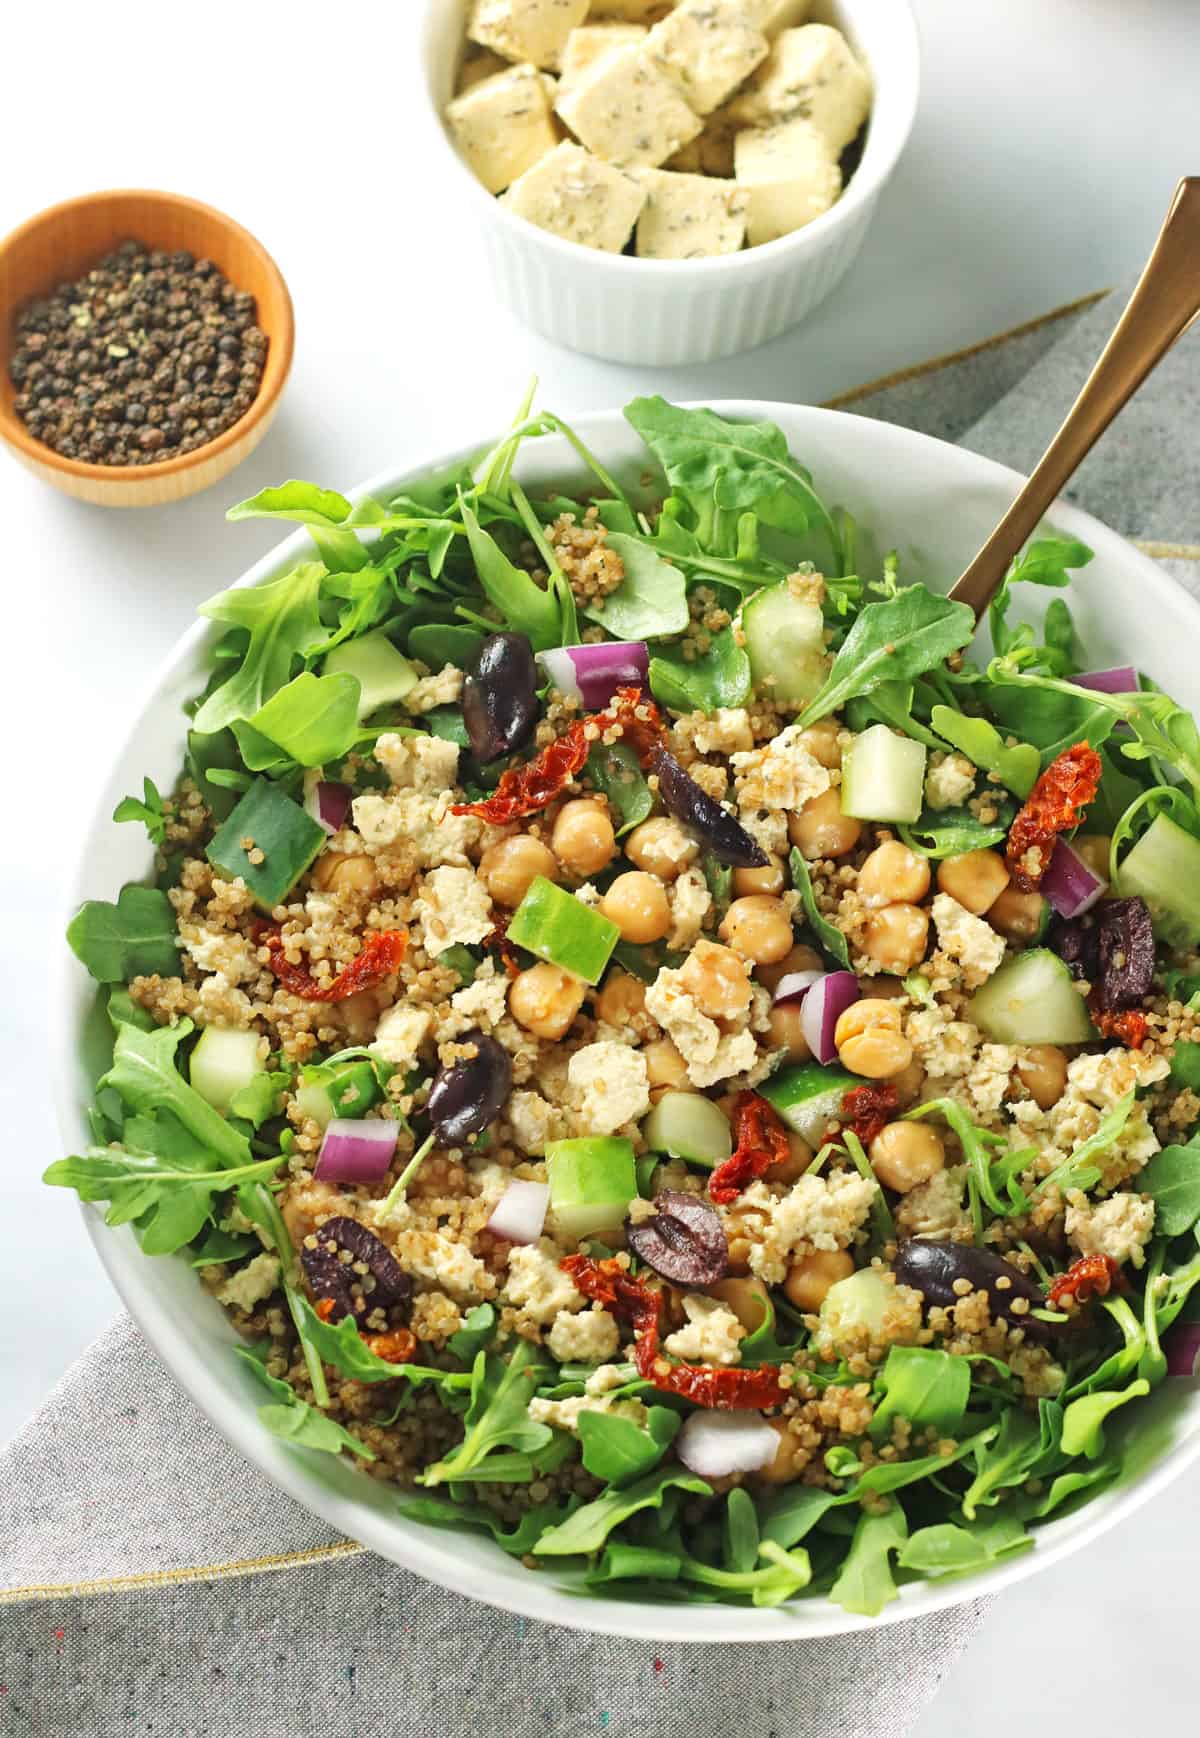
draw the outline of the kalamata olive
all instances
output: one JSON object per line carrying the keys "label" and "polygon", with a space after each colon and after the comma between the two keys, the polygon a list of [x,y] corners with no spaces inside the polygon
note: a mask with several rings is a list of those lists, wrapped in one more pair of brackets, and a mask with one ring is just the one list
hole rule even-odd
{"label": "kalamata olive", "polygon": [[635,1255],[655,1271],[675,1284],[690,1287],[708,1287],[723,1278],[728,1271],[728,1242],[719,1216],[701,1197],[665,1189],[654,1198],[655,1216],[636,1224],[626,1223],[626,1242]]}
{"label": "kalamata olive", "polygon": [[767,855],[734,817],[700,787],[665,748],[656,744],[649,757],[649,770],[657,775],[659,792],[664,804],[672,816],[695,830],[720,863],[737,868],[759,868],[768,865]]}
{"label": "kalamata olive", "polygon": [[960,1299],[954,1288],[956,1281],[967,1280],[973,1291],[987,1292],[993,1313],[1025,1329],[1030,1338],[1044,1337],[1048,1325],[1012,1309],[1014,1299],[1026,1299],[1031,1308],[1044,1305],[1045,1299],[1041,1289],[1017,1268],[992,1251],[954,1242],[918,1238],[900,1242],[894,1264],[896,1281],[922,1293],[926,1307],[952,1308]]}
{"label": "kalamata olive", "polygon": [[532,735],[538,714],[536,666],[530,641],[525,635],[510,632],[490,634],[484,641],[465,679],[462,694],[462,714],[473,756],[484,764],[522,747]]}
{"label": "kalamata olive", "polygon": [[1145,902],[1138,896],[1111,899],[1097,906],[1100,976],[1094,987],[1098,1003],[1104,1011],[1119,1011],[1138,1006],[1152,988],[1156,962],[1155,945],[1151,916]]}
{"label": "kalamata olive", "polygon": [[1051,919],[1046,935],[1047,946],[1067,964],[1073,978],[1077,980],[1093,981],[1099,969],[1099,943],[1098,912],[1093,910],[1078,917],[1069,919],[1057,916]]}
{"label": "kalamata olive", "polygon": [[512,1082],[512,1065],[508,1052],[493,1038],[475,1029],[456,1042],[474,1048],[475,1055],[438,1070],[428,1098],[428,1109],[439,1144],[449,1146],[462,1145],[468,1137],[481,1131],[493,1121],[508,1098]]}
{"label": "kalamata olive", "polygon": [[[380,1239],[369,1229],[348,1216],[335,1216],[325,1221],[315,1232],[316,1248],[303,1247],[299,1257],[314,1298],[331,1300],[334,1306],[328,1318],[336,1323],[349,1314],[362,1321],[373,1309],[403,1302],[411,1295],[412,1281]],[[366,1276],[356,1271],[356,1263],[367,1266]],[[349,1265],[340,1258],[343,1251],[352,1257]]]}

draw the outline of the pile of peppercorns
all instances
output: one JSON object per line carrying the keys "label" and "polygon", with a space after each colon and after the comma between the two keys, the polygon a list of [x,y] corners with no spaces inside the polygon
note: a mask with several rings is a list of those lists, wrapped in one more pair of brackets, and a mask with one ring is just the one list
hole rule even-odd
{"label": "pile of peppercorns", "polygon": [[237,421],[252,404],[261,382],[269,340],[256,323],[255,297],[234,287],[211,262],[183,250],[169,254],[130,240],[108,256],[76,283],[59,285],[49,296],[34,301],[19,316],[10,373],[16,390],[15,407],[31,434],[64,457],[107,465],[144,465],[169,459],[205,445]]}

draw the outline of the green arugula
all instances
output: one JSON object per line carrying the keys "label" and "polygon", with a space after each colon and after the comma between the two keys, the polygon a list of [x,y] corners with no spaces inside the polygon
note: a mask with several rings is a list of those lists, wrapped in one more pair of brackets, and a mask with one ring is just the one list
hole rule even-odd
{"label": "green arugula", "polygon": [[1092,1465],[1064,1472],[1053,1478],[1044,1496],[1038,1498],[1028,1513],[1030,1519],[1044,1519],[1072,1498],[1086,1491],[1095,1491],[1114,1480],[1121,1472],[1121,1463],[1118,1457],[1100,1461]]}
{"label": "green arugula", "polygon": [[921,585],[899,591],[894,598],[864,605],[838,651],[827,679],[800,716],[799,723],[803,728],[842,708],[849,699],[870,693],[882,683],[907,683],[943,662],[946,658],[969,643],[976,627],[970,607],[929,592]]}
{"label": "green arugula", "polygon": [[793,886],[800,894],[802,907],[808,924],[822,950],[833,957],[842,968],[848,970],[851,964],[846,938],[841,931],[822,914],[817,906],[807,863],[799,849],[792,849],[789,855],[789,869]]}
{"label": "green arugula", "polygon": [[491,1343],[497,1329],[497,1318],[494,1306],[484,1302],[471,1308],[464,1319],[463,1326],[450,1337],[447,1343],[452,1354],[466,1364],[473,1365],[478,1352]]}
{"label": "green arugula", "polygon": [[312,483],[293,479],[280,485],[263,489],[259,493],[236,504],[227,510],[226,521],[233,522],[261,518],[283,520],[322,527],[339,526],[351,516],[351,502],[337,491],[323,489]]}
{"label": "green arugula", "polygon": [[648,1409],[645,1427],[612,1412],[582,1411],[578,1420],[578,1432],[582,1447],[582,1464],[592,1475],[616,1487],[627,1485],[652,1470],[661,1460],[677,1434],[682,1421],[679,1414],[666,1407],[654,1406]]}
{"label": "green arugula", "polygon": [[994,846],[1006,838],[1012,815],[1011,806],[1004,806],[995,824],[986,824],[978,820],[968,808],[950,808],[942,810],[924,810],[918,821],[910,825],[901,822],[897,829],[906,846],[917,854],[936,860]]}
{"label": "green arugula", "polygon": [[1150,1393],[1150,1382],[1139,1378],[1122,1391],[1100,1391],[1083,1395],[1067,1404],[1063,1419],[1061,1444],[1063,1452],[1069,1455],[1082,1455],[1093,1461],[1099,1459],[1105,1447],[1105,1421],[1114,1411],[1131,1401]]}
{"label": "green arugula", "polygon": [[85,901],[68,926],[65,936],[74,954],[99,983],[124,983],[139,975],[177,976],[180,970],[175,914],[167,895],[158,889],[131,884],[122,888],[115,903],[97,900]]}
{"label": "green arugula", "polygon": [[261,1247],[256,1237],[228,1231],[217,1225],[210,1225],[191,1251],[191,1265],[196,1268],[211,1265],[238,1262],[257,1252]]}
{"label": "green arugula", "polygon": [[212,734],[206,734],[193,730],[188,731],[185,767],[196,784],[205,803],[217,821],[225,819],[236,804],[237,791],[220,780],[237,777],[243,780],[241,788],[247,788],[250,780],[241,770],[241,760],[236,740],[231,730],[225,729]]}
{"label": "green arugula", "polygon": [[460,500],[460,509],[478,579],[485,594],[501,613],[505,626],[527,635],[535,651],[551,649],[564,643],[562,612],[559,599],[510,561],[493,537],[483,527],[465,500]]}
{"label": "green arugula", "polygon": [[1034,1193],[1039,1194],[1051,1187],[1056,1187],[1064,1193],[1072,1189],[1090,1190],[1100,1180],[1104,1167],[1094,1162],[1097,1157],[1110,1149],[1123,1131],[1135,1104],[1137,1089],[1130,1089],[1104,1117],[1093,1135],[1083,1142],[1059,1165],[1037,1184]]}
{"label": "green arugula", "polygon": [[173,1026],[147,1030],[122,1022],[117,1027],[112,1066],[98,1084],[114,1088],[131,1111],[152,1115],[168,1111],[219,1163],[229,1168],[245,1166],[251,1157],[248,1141],[185,1081],[175,1062],[179,1044],[194,1030],[192,1021],[183,1018]]}
{"label": "green arugula", "polygon": [[642,774],[638,755],[625,742],[617,741],[610,744],[598,742],[590,750],[585,767],[585,774],[595,788],[604,795],[621,823],[617,831],[618,838],[647,818],[653,807],[653,796]]}
{"label": "green arugula", "polygon": [[1200,1142],[1194,1140],[1185,1145],[1171,1145],[1156,1153],[1138,1176],[1137,1185],[1139,1192],[1150,1195],[1155,1203],[1155,1233],[1171,1237],[1184,1234],[1200,1221]]}
{"label": "green arugula", "polygon": [[1021,741],[1010,747],[994,725],[979,717],[971,717],[940,704],[932,708],[931,723],[934,730],[982,771],[993,774],[1000,783],[1023,799],[1028,796],[1041,771],[1041,759],[1038,748]]}
{"label": "green arugula", "polygon": [[529,1554],[544,1531],[568,1518],[578,1504],[578,1498],[572,1497],[565,1502],[549,1501],[536,1504],[523,1511],[514,1528],[506,1529],[503,1517],[498,1512],[483,1505],[422,1495],[408,1498],[400,1504],[398,1512],[404,1517],[427,1525],[455,1528],[466,1527],[486,1530],[505,1553],[521,1559]]}
{"label": "green arugula", "polygon": [[1045,1448],[1041,1426],[1021,1411],[1011,1409],[1003,1413],[998,1427],[981,1435],[972,1451],[976,1475],[962,1498],[962,1512],[969,1521],[975,1520],[980,1506],[994,1506],[1006,1490],[1025,1482]]}
{"label": "green arugula", "polygon": [[749,699],[752,685],[749,657],[734,635],[732,627],[726,627],[713,636],[709,649],[703,656],[689,661],[675,648],[663,648],[649,662],[649,678],[651,693],[660,704],[682,714],[697,711],[711,713],[720,708],[743,707]]}
{"label": "green arugula", "polygon": [[881,722],[935,750],[944,749],[943,740],[912,714],[916,691],[914,682],[884,680],[877,684],[869,694],[852,697],[846,704],[846,720],[851,731],[862,732],[872,723]]}
{"label": "green arugula", "polygon": [[1050,537],[1035,540],[1014,560],[1000,588],[989,607],[988,620],[994,650],[998,656],[1018,655],[1059,676],[1072,671],[1071,655],[1073,640],[1069,612],[1061,600],[1054,600],[1046,613],[1043,646],[1038,646],[1033,628],[1028,624],[1010,625],[1007,619],[1014,585],[1022,583],[1061,589],[1071,584],[1070,571],[1083,568],[1094,556],[1087,546],[1075,540]]}
{"label": "green arugula", "polygon": [[1035,1542],[1018,1517],[1003,1514],[987,1522],[965,1527],[950,1523],[934,1524],[921,1529],[911,1535],[898,1554],[897,1560],[899,1567],[934,1578],[978,1572],[1031,1548]]}
{"label": "green arugula", "polygon": [[427,1486],[479,1478],[489,1456],[505,1448],[526,1456],[546,1447],[553,1440],[550,1427],[530,1420],[527,1408],[545,1369],[539,1349],[520,1339],[507,1359],[481,1350],[476,1357],[470,1380],[471,1399],[465,1417],[464,1441],[448,1456],[426,1468],[418,1481]]}
{"label": "green arugula", "polygon": [[163,798],[151,778],[145,777],[143,781],[143,798],[125,797],[114,810],[111,818],[115,823],[141,822],[145,827],[151,842],[157,846],[165,844],[166,822]]}
{"label": "green arugula", "polygon": [[578,1510],[566,1521],[543,1534],[532,1554],[536,1556],[588,1555],[601,1549],[614,1529],[641,1511],[659,1507],[670,1492],[678,1490],[706,1497],[712,1494],[711,1487],[703,1480],[672,1463],[662,1466],[621,1490],[608,1490]]}
{"label": "green arugula", "polygon": [[961,1104],[951,1099],[940,1099],[921,1104],[904,1114],[907,1121],[931,1115],[942,1117],[959,1141],[967,1168],[968,1191],[977,1243],[982,1238],[984,1206],[995,1216],[1008,1216],[1025,1211],[1030,1203],[1016,1179],[1036,1156],[1036,1149],[1010,1149],[1004,1137],[978,1127]]}
{"label": "green arugula", "polygon": [[604,597],[600,605],[585,608],[582,613],[620,641],[642,641],[682,632],[689,624],[685,576],[640,538],[612,532],[605,543],[622,561],[625,576],[618,588]]}
{"label": "green arugula", "polygon": [[894,1503],[883,1513],[864,1512],[857,1523],[849,1550],[829,1593],[830,1600],[849,1613],[876,1617],[898,1594],[891,1567],[891,1557],[902,1550],[908,1538],[907,1518],[899,1505]]}
{"label": "green arugula", "polygon": [[300,1297],[297,1326],[305,1340],[315,1348],[323,1363],[330,1365],[352,1380],[369,1384],[403,1379],[414,1385],[433,1383],[448,1392],[471,1387],[472,1377],[468,1372],[453,1372],[415,1364],[388,1362],[374,1353],[363,1338],[353,1317],[348,1315],[336,1324],[322,1320],[305,1298]]}
{"label": "green arugula", "polygon": [[236,1347],[235,1351],[253,1372],[255,1376],[275,1397],[274,1403],[258,1407],[258,1420],[269,1433],[295,1446],[336,1454],[346,1449],[367,1462],[376,1460],[374,1452],[358,1438],[297,1394],[288,1382],[273,1376],[266,1370],[264,1360],[267,1352],[247,1347]]}
{"label": "green arugula", "polygon": [[755,1501],[744,1487],[736,1486],[727,1495],[723,1526],[723,1553],[724,1567],[732,1573],[747,1573],[753,1569],[757,1560],[761,1541]]}
{"label": "green arugula", "polygon": [[199,613],[248,631],[249,640],[230,676],[209,694],[195,715],[194,728],[201,733],[213,734],[238,720],[250,720],[290,679],[294,662],[320,643],[324,635],[319,610],[320,583],[325,570],[321,563],[306,562],[270,584],[230,589],[199,605]]}
{"label": "green arugula", "polygon": [[905,1418],[915,1430],[930,1428],[942,1435],[951,1435],[962,1422],[970,1396],[971,1368],[967,1359],[932,1348],[893,1346],[876,1380],[876,1391],[880,1396],[870,1424],[870,1436],[877,1442],[889,1438],[895,1418]]}
{"label": "green arugula", "polygon": [[[305,671],[282,687],[247,721],[250,728],[278,747],[289,759],[302,767],[316,767],[342,759],[352,749],[359,734],[358,711],[361,688],[356,677],[342,673],[320,676]],[[255,769],[251,760],[244,755],[247,765]]]}

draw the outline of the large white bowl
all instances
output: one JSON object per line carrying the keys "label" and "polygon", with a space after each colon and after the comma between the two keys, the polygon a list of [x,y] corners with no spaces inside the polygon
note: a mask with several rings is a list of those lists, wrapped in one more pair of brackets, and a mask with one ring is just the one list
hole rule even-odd
{"label": "large white bowl", "polygon": [[839,27],[872,72],[874,98],[861,160],[837,204],[803,229],[767,244],[721,257],[681,261],[648,260],[592,250],[550,234],[507,209],[477,181],[439,122],[454,89],[469,0],[426,0],[421,49],[425,85],[436,125],[434,147],[447,154],[461,198],[478,222],[499,296],[518,316],[544,335],[568,347],[610,360],[661,367],[714,360],[763,343],[802,320],[835,289],[856,258],[884,186],[896,167],[914,122],[919,90],[919,44],[909,0],[817,0],[810,17]]}
{"label": "large white bowl", "polygon": [[[397,1492],[330,1458],[290,1449],[261,1430],[254,1415],[262,1393],[230,1350],[235,1338],[225,1317],[182,1259],[143,1258],[129,1230],[110,1231],[95,1208],[84,1208],[88,1230],[115,1286],[160,1357],[221,1433],[275,1483],[333,1527],[430,1580],[529,1617],[609,1633],[683,1641],[792,1640],[872,1627],[820,1599],[766,1611],[606,1600],[573,1591],[554,1567],[533,1574],[478,1536],[427,1529],[396,1516]],[[726,415],[776,420],[827,500],[845,504],[858,520],[864,564],[895,547],[906,575],[946,588],[993,526],[1019,486],[1015,473],[967,452],[891,425],[818,409],[733,401],[713,407]],[[1070,598],[1081,635],[1095,666],[1135,661],[1185,703],[1200,710],[1200,682],[1195,663],[1200,609],[1155,566],[1092,517],[1063,505],[1053,513],[1054,528],[1089,543],[1097,554]],[[1132,1512],[1200,1456],[1200,1385],[1169,1380],[1134,1416],[1130,1465],[1124,1480],[1079,1511],[1039,1529],[1035,1549],[996,1571],[962,1580],[908,1585],[879,1622],[915,1617],[1002,1588],[1072,1552]],[[124,882],[147,875],[147,851],[132,829],[108,821],[115,802],[147,773],[166,789],[177,775],[186,738],[182,703],[201,687],[210,625],[191,627],[158,675],[119,760],[104,783],[76,879],[76,898],[113,896]],[[84,1111],[105,1057],[95,986],[64,949],[56,1072],[61,1129],[69,1148],[87,1139]],[[606,466],[634,487],[646,468],[646,452],[618,412],[580,417],[577,430]],[[527,445],[520,466],[526,483],[570,486],[583,480],[572,451],[558,439]],[[311,547],[300,530],[237,582],[247,586],[274,578]],[[457,454],[432,456],[419,472],[383,472],[360,491],[383,495],[479,449],[481,441]]]}

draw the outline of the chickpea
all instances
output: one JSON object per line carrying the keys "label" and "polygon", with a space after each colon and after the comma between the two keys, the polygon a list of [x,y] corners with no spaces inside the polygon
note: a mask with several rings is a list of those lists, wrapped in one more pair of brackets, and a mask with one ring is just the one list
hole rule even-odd
{"label": "chickpea", "polygon": [[736,897],[755,895],[777,895],[783,892],[785,885],[785,875],[782,861],[775,854],[770,854],[770,862],[763,868],[737,868],[732,873],[732,891]]}
{"label": "chickpea", "polygon": [[802,731],[797,740],[821,765],[830,770],[839,769],[842,759],[842,751],[839,739],[843,731],[843,725],[836,718],[826,718]]}
{"label": "chickpea", "polygon": [[839,789],[831,788],[808,802],[798,813],[789,814],[787,825],[790,840],[808,860],[844,855],[853,849],[861,836],[862,824],[857,819],[843,814]]}
{"label": "chickpea", "polygon": [[937,879],[939,889],[953,898],[969,912],[976,916],[986,913],[1009,885],[1009,870],[1002,856],[994,850],[977,849],[944,859],[938,866]]}
{"label": "chickpea", "polygon": [[341,1028],[350,1044],[367,1045],[374,1036],[380,1015],[390,1003],[391,998],[387,990],[377,986],[357,992],[332,1005],[328,1010],[329,1019]]}
{"label": "chickpea", "polygon": [[1065,1091],[1067,1079],[1067,1057],[1059,1047],[1048,1044],[1030,1045],[1016,1065],[1016,1073],[1042,1111],[1049,1109],[1059,1101]]}
{"label": "chickpea", "polygon": [[684,990],[693,998],[702,1013],[713,1019],[731,1019],[744,1012],[750,1003],[751,987],[746,965],[741,957],[731,949],[705,940],[696,943],[680,971],[680,981]]}
{"label": "chickpea", "polygon": [[871,852],[862,865],[856,885],[858,893],[868,906],[881,906],[896,901],[919,903],[929,891],[931,878],[928,862],[898,840],[886,840]]}
{"label": "chickpea", "polygon": [[779,1447],[773,1460],[758,1470],[756,1476],[767,1484],[778,1485],[792,1482],[799,1478],[810,1457],[807,1449],[803,1448],[797,1435],[790,1431],[786,1419],[773,1418],[765,1420],[779,1436]]}
{"label": "chickpea", "polygon": [[699,855],[699,844],[686,833],[677,821],[667,815],[650,818],[633,829],[624,842],[625,855],[637,868],[654,875],[664,882],[673,882]]}
{"label": "chickpea", "polygon": [[870,914],[864,926],[863,947],[868,956],[888,971],[900,973],[908,971],[924,957],[928,939],[929,916],[922,908],[904,901],[886,905]]}
{"label": "chickpea", "polygon": [[499,905],[513,910],[520,904],[534,879],[540,876],[552,881],[559,881],[561,872],[556,858],[545,843],[529,834],[518,834],[499,841],[488,848],[480,859],[479,872],[492,898]]}
{"label": "chickpea", "polygon": [[539,962],[518,975],[510,984],[508,1002],[510,1014],[521,1026],[535,1036],[547,1039],[558,1039],[564,1036],[583,1003],[586,987],[579,979],[549,963]]}
{"label": "chickpea", "polygon": [[767,1292],[761,1280],[753,1278],[729,1278],[708,1287],[708,1294],[726,1305],[734,1314],[747,1333],[752,1333],[762,1322],[768,1310]]}
{"label": "chickpea", "polygon": [[663,939],[671,926],[671,912],[666,890],[661,880],[644,871],[632,871],[617,876],[600,902],[600,912],[619,928],[623,940],[640,944],[647,944]]}
{"label": "chickpea", "polygon": [[897,1000],[907,995],[902,980],[893,974],[881,973],[863,980],[860,986],[860,997],[865,999]]}
{"label": "chickpea", "polygon": [[783,1003],[772,1008],[769,1017],[769,1038],[772,1049],[784,1050],[787,1062],[802,1062],[810,1058],[811,1051],[802,1029],[800,1004]]}
{"label": "chickpea", "polygon": [[733,900],[717,932],[736,952],[755,964],[769,964],[781,960],[793,946],[793,928],[788,906],[780,899],[767,894],[755,894]]}
{"label": "chickpea", "polygon": [[601,803],[591,799],[576,799],[566,803],[559,812],[552,831],[551,844],[556,857],[571,874],[586,877],[596,874],[610,862],[616,850],[614,831],[606,809]]}
{"label": "chickpea", "polygon": [[876,1177],[886,1187],[903,1194],[928,1181],[945,1167],[945,1150],[943,1140],[936,1130],[927,1123],[898,1121],[887,1124],[870,1144],[869,1158]]}
{"label": "chickpea", "polygon": [[598,1019],[614,1027],[624,1027],[645,1010],[646,986],[630,974],[619,971],[612,971],[595,997],[595,1010]]}
{"label": "chickpea", "polygon": [[917,1102],[920,1097],[926,1078],[925,1068],[914,1058],[900,1073],[890,1078],[889,1083],[896,1091],[898,1108],[906,1109]]}
{"label": "chickpea", "polygon": [[374,860],[366,854],[349,854],[324,852],[318,859],[312,874],[313,885],[320,891],[338,894],[359,894],[370,897],[377,893],[379,886]]}
{"label": "chickpea", "polygon": [[788,1140],[788,1156],[769,1167],[765,1175],[769,1181],[787,1185],[794,1183],[807,1171],[813,1160],[813,1150],[803,1138],[789,1131]]}
{"label": "chickpea", "polygon": [[671,1040],[664,1038],[645,1045],[641,1052],[646,1065],[648,1082],[652,1090],[686,1088],[690,1082],[684,1058]]}
{"label": "chickpea", "polygon": [[834,1038],[839,1057],[846,1069],[870,1079],[888,1079],[906,1069],[913,1059],[912,1046],[903,1035],[900,1009],[893,1001],[861,999],[844,1011],[836,1023]]}
{"label": "chickpea", "polygon": [[817,1312],[831,1286],[849,1277],[854,1271],[854,1260],[847,1251],[815,1250],[802,1258],[789,1269],[783,1284],[784,1293],[795,1307],[807,1313]]}
{"label": "chickpea", "polygon": [[1079,834],[1074,837],[1071,842],[1073,848],[1097,877],[1106,882],[1109,880],[1111,836],[1102,834]]}
{"label": "chickpea", "polygon": [[773,991],[785,975],[811,970],[824,973],[826,968],[821,956],[812,948],[804,944],[795,944],[781,961],[756,967],[755,978],[764,987]]}
{"label": "chickpea", "polygon": [[1023,892],[1010,883],[986,911],[986,919],[991,926],[1008,939],[1017,942],[1028,942],[1040,933],[1044,922],[1047,901],[1037,892]]}

